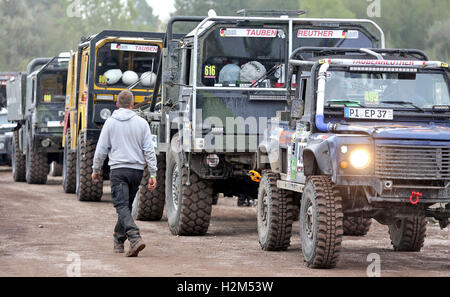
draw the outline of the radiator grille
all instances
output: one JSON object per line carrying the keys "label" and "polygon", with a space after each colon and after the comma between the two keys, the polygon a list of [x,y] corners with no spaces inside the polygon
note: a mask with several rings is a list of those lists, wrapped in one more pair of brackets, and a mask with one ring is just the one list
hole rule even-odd
{"label": "radiator grille", "polygon": [[440,146],[407,146],[385,145],[376,145],[375,154],[375,169],[376,175],[383,178],[398,179],[413,179],[436,180],[450,180],[450,147]]}

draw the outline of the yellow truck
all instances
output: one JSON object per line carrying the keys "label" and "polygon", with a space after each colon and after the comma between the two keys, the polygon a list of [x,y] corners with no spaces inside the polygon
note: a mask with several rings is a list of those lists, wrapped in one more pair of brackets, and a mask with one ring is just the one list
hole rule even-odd
{"label": "yellow truck", "polygon": [[[63,136],[64,157],[63,162],[63,188],[66,193],[76,193],[79,201],[100,201],[102,196],[103,182],[95,184],[91,180],[93,157],[102,126],[116,108],[117,95],[122,91],[128,89],[134,93],[136,103],[142,102],[151,98],[156,79],[156,73],[161,57],[164,33],[119,31],[107,30],[83,40],[79,45],[77,51],[72,53],[68,68],[68,74],[65,103],[65,112]],[[107,178],[109,169],[106,160],[103,175]]]}

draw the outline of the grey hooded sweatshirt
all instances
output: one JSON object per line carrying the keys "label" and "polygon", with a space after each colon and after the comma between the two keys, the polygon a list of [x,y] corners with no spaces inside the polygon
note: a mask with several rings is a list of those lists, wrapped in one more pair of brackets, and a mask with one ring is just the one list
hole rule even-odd
{"label": "grey hooded sweatshirt", "polygon": [[148,123],[142,118],[136,115],[132,110],[120,108],[114,112],[110,118],[105,123],[102,129],[96,148],[93,165],[93,169],[94,173],[99,173],[107,156],[109,157],[109,161],[108,165],[113,169],[122,168],[129,168],[143,170],[147,163],[149,172],[151,176],[156,176],[157,172],[157,163],[152,136]]}

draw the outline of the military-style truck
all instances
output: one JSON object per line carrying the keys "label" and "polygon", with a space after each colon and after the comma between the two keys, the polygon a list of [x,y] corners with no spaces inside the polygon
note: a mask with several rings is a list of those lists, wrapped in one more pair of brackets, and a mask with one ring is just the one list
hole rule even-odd
{"label": "military-style truck", "polygon": [[5,165],[11,165],[12,143],[12,132],[16,125],[8,121],[8,114],[6,108],[0,108],[0,164]]}
{"label": "military-style truck", "polygon": [[7,82],[12,78],[19,74],[18,73],[12,72],[0,72],[0,109],[3,108],[7,108],[7,96],[6,94],[7,88],[6,89]]}
{"label": "military-style truck", "polygon": [[17,75],[17,73],[9,72],[0,72],[0,164],[6,164],[10,165],[11,161],[12,145],[11,146],[12,136],[12,129],[16,126],[7,120],[7,101],[6,88],[7,82],[13,77]]}
{"label": "military-style truck", "polygon": [[62,129],[64,113],[64,105],[68,58],[67,54],[63,53],[53,58],[37,58],[28,63],[27,72],[12,78],[7,84],[7,94],[8,120],[17,124],[13,137],[13,152],[12,157],[13,177],[15,181],[20,182],[25,181],[31,184],[46,184],[49,171],[49,164],[53,162],[62,163]]}
{"label": "military-style truck", "polygon": [[[245,191],[256,198],[258,185],[249,181],[249,171],[256,168],[257,161],[256,156],[259,141],[268,119],[275,117],[276,112],[286,108],[288,58],[293,49],[301,45],[365,47],[384,47],[384,34],[376,24],[367,20],[308,19],[290,16],[266,17],[175,17],[169,21],[164,45],[163,58],[158,72],[157,87],[161,82],[161,98],[155,93],[150,104],[142,105],[138,113],[148,120],[157,143],[159,187],[152,193],[147,190],[144,182],[133,204],[133,217],[143,220],[160,220],[165,204],[169,227],[173,235],[202,235],[207,232],[210,220],[213,196],[220,192],[228,196],[237,195]],[[178,22],[193,22],[198,24],[195,30],[181,38],[173,38],[173,25]]]}
{"label": "military-style truck", "polygon": [[307,265],[314,268],[330,268],[337,264],[344,231],[344,216],[367,219],[372,218],[389,227],[390,238],[395,251],[421,251],[424,241],[428,216],[438,220],[442,228],[448,226],[450,214],[450,109],[448,64],[429,60],[427,55],[420,50],[396,49],[351,49],[302,47],[291,55],[288,82],[296,76],[297,88],[288,91],[289,110],[270,122],[258,152],[258,168],[262,173],[258,196],[257,216],[259,241],[263,250],[286,250],[290,242],[294,201],[300,201],[300,231],[303,257]]}
{"label": "military-style truck", "polygon": [[[162,44],[163,33],[118,31],[106,30],[83,40],[79,45],[77,51],[72,54],[69,64],[65,110],[63,138],[64,155],[63,168],[63,188],[66,193],[76,193],[79,201],[100,201],[103,193],[103,182],[93,183],[91,179],[93,159],[96,145],[103,125],[116,108],[117,95],[123,90],[130,89],[134,93],[136,103],[142,102],[153,93],[156,77],[156,70],[160,60]],[[105,161],[103,176],[108,179],[109,168]]]}

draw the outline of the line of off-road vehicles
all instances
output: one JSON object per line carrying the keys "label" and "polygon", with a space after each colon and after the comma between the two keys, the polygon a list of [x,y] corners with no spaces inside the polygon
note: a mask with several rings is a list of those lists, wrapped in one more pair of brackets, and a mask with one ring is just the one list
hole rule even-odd
{"label": "line of off-road vehicles", "polygon": [[[428,56],[419,50],[385,49],[384,32],[371,20],[300,18],[301,12],[288,11],[275,16],[244,16],[174,17],[169,21],[166,33],[105,31],[85,39],[70,56],[36,60],[30,64],[27,74],[12,80],[8,103],[13,112],[10,118],[19,125],[14,132],[13,169],[14,180],[32,183],[45,183],[50,161],[62,164],[63,188],[66,193],[76,193],[80,201],[100,201],[104,183],[93,183],[91,179],[93,156],[102,126],[114,110],[118,92],[127,89],[132,90],[136,99],[135,112],[148,121],[153,135],[158,161],[158,187],[153,193],[147,190],[147,171],[133,205],[133,215],[137,220],[160,221],[165,208],[170,230],[174,235],[204,235],[209,227],[212,207],[218,194],[257,197],[258,236],[261,247],[266,251],[285,250],[289,247],[293,222],[299,218],[303,257],[309,267],[332,267],[336,265],[343,235],[365,235],[373,219],[388,226],[392,244],[398,251],[419,251],[424,244],[426,217],[434,217],[444,229],[450,216],[450,110],[448,64],[429,60]],[[195,27],[191,33],[181,35],[172,33],[176,23]],[[109,169],[105,161],[103,176],[107,180]]]}

